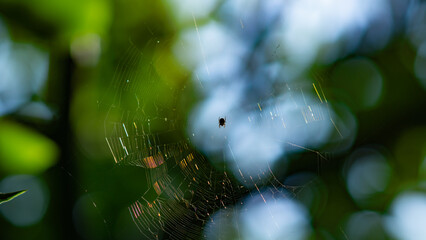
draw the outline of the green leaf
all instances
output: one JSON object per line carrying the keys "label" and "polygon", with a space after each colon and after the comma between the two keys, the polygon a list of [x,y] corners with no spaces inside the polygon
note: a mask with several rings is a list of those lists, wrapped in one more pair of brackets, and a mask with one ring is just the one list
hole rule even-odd
{"label": "green leaf", "polygon": [[26,192],[28,190],[23,190],[19,191],[10,193],[0,193],[0,204],[7,202],[22,194]]}

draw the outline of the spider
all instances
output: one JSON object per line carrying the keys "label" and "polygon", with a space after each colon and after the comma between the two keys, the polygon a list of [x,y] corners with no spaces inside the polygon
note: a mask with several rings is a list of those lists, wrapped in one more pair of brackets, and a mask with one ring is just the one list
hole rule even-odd
{"label": "spider", "polygon": [[219,120],[219,129],[221,126],[225,127],[226,123],[226,117],[224,118],[219,117],[218,122]]}

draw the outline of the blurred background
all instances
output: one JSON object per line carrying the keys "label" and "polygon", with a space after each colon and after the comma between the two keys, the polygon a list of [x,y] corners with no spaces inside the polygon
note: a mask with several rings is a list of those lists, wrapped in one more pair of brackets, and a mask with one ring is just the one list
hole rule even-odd
{"label": "blurred background", "polygon": [[[240,196],[242,207],[237,216],[221,215],[222,209],[217,208],[211,221],[219,224],[200,227],[199,238],[216,239],[219,231],[222,239],[426,239],[426,46],[426,2],[419,0],[321,0],[221,1],[166,0],[158,1],[132,0],[113,1],[95,0],[52,1],[0,0],[0,193],[28,189],[26,193],[0,206],[0,239],[145,239],[133,221],[128,207],[146,191],[146,177],[141,168],[116,165],[105,135],[110,129],[107,115],[117,102],[114,92],[124,87],[114,81],[129,81],[121,77],[134,76],[142,88],[145,80],[137,78],[142,70],[119,64],[129,60],[134,52],[146,53],[139,64],[155,68],[156,80],[176,91],[176,96],[158,90],[137,92],[136,97],[173,109],[178,95],[176,138],[188,139],[212,166],[226,166],[236,184],[249,190]],[[275,193],[263,193],[256,184],[248,184],[238,176],[241,170],[247,176],[273,180],[263,181],[265,189],[278,186],[274,181],[282,183],[278,192],[291,192],[287,198],[277,198]],[[226,128],[218,128],[218,117],[227,117]],[[267,168],[262,177],[256,172]],[[159,117],[158,108],[153,117]],[[226,197],[223,192],[213,193]]]}

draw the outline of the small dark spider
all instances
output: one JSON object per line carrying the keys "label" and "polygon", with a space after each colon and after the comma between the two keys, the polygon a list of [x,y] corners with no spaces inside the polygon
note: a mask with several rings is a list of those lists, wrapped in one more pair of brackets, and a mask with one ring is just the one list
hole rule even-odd
{"label": "small dark spider", "polygon": [[221,126],[225,127],[226,123],[226,117],[224,118],[220,118],[220,116],[218,120],[219,122],[219,129]]}

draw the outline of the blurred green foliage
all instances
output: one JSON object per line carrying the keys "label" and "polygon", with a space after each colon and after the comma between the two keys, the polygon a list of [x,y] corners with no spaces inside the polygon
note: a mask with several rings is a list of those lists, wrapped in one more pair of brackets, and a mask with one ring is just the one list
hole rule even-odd
{"label": "blurred green foliage", "polygon": [[[110,2],[101,0],[77,1],[66,0],[64,1],[56,1],[44,0],[40,1],[14,0],[5,0],[0,2],[1,7],[4,15],[13,19],[18,22],[28,30],[36,31],[37,34],[45,34],[49,35],[54,34],[58,35],[61,40],[66,41],[82,34],[90,33],[105,34],[111,20],[111,6]],[[11,28],[13,32],[17,29]]]}
{"label": "blurred green foliage", "polygon": [[1,172],[8,174],[40,174],[50,167],[51,167],[58,161],[59,150],[56,144],[48,138],[32,129],[13,122],[3,120],[0,123],[0,164]]}

